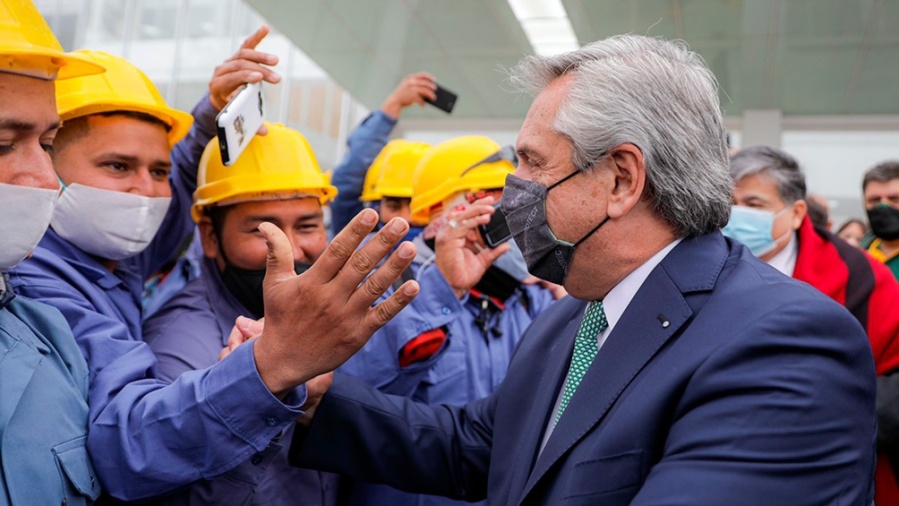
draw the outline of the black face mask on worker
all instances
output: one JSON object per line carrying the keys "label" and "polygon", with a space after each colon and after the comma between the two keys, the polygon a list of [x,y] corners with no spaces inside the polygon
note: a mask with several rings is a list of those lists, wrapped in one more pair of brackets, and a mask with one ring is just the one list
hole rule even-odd
{"label": "black face mask on worker", "polygon": [[899,239],[899,209],[894,208],[887,204],[880,204],[866,212],[873,234],[880,239],[888,241]]}
{"label": "black face mask on worker", "polygon": [[[221,273],[222,282],[234,297],[257,319],[264,316],[263,283],[265,277],[266,269],[245,269],[233,266],[225,259],[226,266]],[[310,268],[313,264],[295,260],[294,264],[296,273],[301,274]]]}

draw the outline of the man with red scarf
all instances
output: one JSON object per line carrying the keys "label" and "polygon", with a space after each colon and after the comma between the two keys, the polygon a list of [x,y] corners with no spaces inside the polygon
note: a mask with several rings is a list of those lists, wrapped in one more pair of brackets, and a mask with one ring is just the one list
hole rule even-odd
{"label": "man with red scarf", "polygon": [[878,464],[875,479],[875,502],[878,506],[899,504],[899,445],[888,445],[894,423],[884,417],[884,405],[893,404],[888,400],[899,396],[899,383],[893,388],[890,374],[899,369],[899,285],[886,267],[866,253],[852,246],[825,229],[814,226],[807,214],[805,178],[796,160],[781,150],[763,146],[756,146],[742,150],[731,157],[731,170],[735,183],[733,212],[723,234],[746,244],[756,256],[787,275],[810,284],[847,308],[865,329],[869,338],[878,376]]}

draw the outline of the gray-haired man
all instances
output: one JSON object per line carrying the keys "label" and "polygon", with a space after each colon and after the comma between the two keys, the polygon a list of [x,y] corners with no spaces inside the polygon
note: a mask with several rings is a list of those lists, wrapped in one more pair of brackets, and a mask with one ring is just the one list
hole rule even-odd
{"label": "gray-haired man", "polygon": [[715,79],[697,56],[677,44],[639,36],[619,36],[556,57],[528,57],[513,71],[512,82],[537,95],[516,142],[521,164],[505,186],[501,207],[532,274],[563,285],[573,297],[560,301],[537,318],[523,338],[502,385],[493,395],[459,409],[426,406],[379,394],[339,375],[318,406],[308,431],[297,431],[292,448],[294,461],[410,490],[473,500],[488,497],[490,504],[637,504],[728,505],[869,504],[872,496],[874,425],[874,370],[863,328],[832,300],[760,263],[743,245],[725,239],[718,230],[728,221],[732,188]]}

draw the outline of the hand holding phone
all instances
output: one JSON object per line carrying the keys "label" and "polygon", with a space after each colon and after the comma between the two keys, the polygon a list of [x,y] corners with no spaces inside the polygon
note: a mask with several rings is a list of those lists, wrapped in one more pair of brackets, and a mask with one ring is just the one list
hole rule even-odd
{"label": "hand holding phone", "polygon": [[511,238],[511,233],[507,223],[505,217],[500,208],[500,202],[493,203],[494,212],[491,216],[490,221],[485,225],[479,225],[480,232],[486,244],[491,248],[495,248],[507,241]]}
{"label": "hand holding phone", "polygon": [[261,83],[249,83],[239,90],[216,117],[216,124],[222,161],[225,166],[229,166],[233,164],[255,135],[264,122],[262,88]]}

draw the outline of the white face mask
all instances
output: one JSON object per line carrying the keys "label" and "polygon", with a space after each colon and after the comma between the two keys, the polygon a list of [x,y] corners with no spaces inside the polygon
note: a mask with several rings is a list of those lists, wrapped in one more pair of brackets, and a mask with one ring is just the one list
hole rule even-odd
{"label": "white face mask", "polygon": [[59,195],[59,190],[55,190],[0,183],[0,240],[3,244],[0,248],[0,272],[6,272],[31,254],[49,226]]}
{"label": "white face mask", "polygon": [[155,236],[164,219],[171,201],[169,197],[146,197],[125,192],[106,190],[78,184],[73,184],[65,187],[51,222],[52,227],[60,236],[86,252],[104,259],[121,260],[135,255],[143,251]]}

